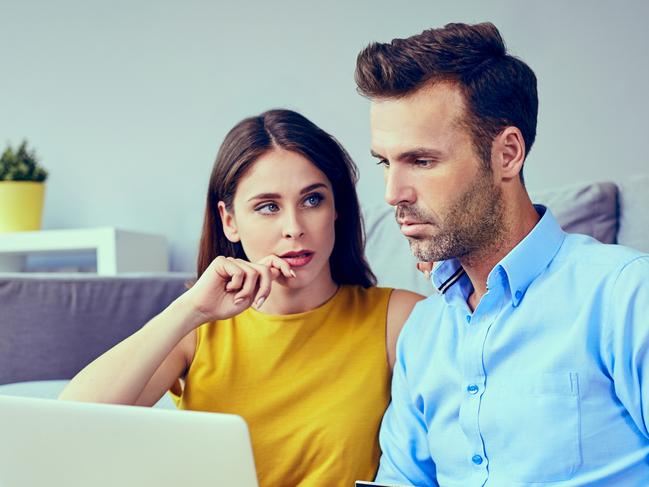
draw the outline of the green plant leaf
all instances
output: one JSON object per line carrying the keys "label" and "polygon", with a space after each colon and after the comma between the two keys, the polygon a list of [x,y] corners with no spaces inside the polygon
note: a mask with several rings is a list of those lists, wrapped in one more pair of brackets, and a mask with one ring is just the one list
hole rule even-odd
{"label": "green plant leaf", "polygon": [[0,157],[0,181],[4,180],[11,181],[29,181],[42,182],[46,180],[48,173],[39,163],[35,151],[28,149],[26,140],[23,141],[15,152],[9,143]]}

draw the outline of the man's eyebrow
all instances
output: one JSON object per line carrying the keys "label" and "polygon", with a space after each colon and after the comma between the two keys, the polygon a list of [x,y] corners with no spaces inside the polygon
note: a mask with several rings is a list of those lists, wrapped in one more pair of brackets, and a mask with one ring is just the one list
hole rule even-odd
{"label": "man's eyebrow", "polygon": [[[248,199],[248,201],[258,200],[263,199],[281,199],[281,195],[277,193],[261,193],[256,195],[255,195]],[[319,188],[323,188],[328,189],[327,185],[323,183],[314,183],[304,188],[300,191],[300,195],[306,194],[314,190]]]}
{"label": "man's eyebrow", "polygon": [[[423,147],[419,147],[399,154],[396,158],[396,160],[400,160],[420,158],[424,157],[441,158],[443,154],[440,150],[436,149],[429,148]],[[384,159],[386,158],[373,150],[370,151],[372,156],[380,159]]]}
{"label": "man's eyebrow", "polygon": [[399,160],[408,159],[422,158],[424,157],[441,158],[443,154],[441,150],[429,148],[421,147],[404,152],[400,154],[397,159]]}

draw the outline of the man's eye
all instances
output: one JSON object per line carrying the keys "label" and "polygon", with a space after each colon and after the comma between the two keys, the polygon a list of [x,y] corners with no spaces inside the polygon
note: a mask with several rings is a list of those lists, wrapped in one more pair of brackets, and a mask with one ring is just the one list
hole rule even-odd
{"label": "man's eye", "polygon": [[381,159],[377,162],[376,163],[377,165],[381,165],[385,167],[389,166],[389,161],[386,159]]}
{"label": "man's eye", "polygon": [[266,203],[255,208],[255,211],[262,214],[270,214],[279,211],[279,206],[274,203]]}
{"label": "man's eye", "polygon": [[435,164],[435,161],[430,159],[417,159],[413,162],[418,166],[423,167],[429,167]]}

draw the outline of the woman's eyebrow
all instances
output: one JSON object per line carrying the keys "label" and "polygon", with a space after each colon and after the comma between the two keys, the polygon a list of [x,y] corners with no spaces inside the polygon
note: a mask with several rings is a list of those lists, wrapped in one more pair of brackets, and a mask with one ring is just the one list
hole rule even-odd
{"label": "woman's eyebrow", "polygon": [[248,201],[251,201],[259,199],[281,199],[281,195],[277,193],[262,193],[254,196],[248,199]]}
{"label": "woman's eyebrow", "polygon": [[[248,199],[248,201],[263,199],[281,199],[282,196],[278,193],[260,193]],[[300,195],[308,193],[314,190],[319,188],[323,188],[328,189],[327,185],[323,183],[314,183],[304,188],[300,191]]]}
{"label": "woman's eyebrow", "polygon": [[316,189],[320,188],[329,189],[327,185],[323,183],[316,183],[308,186],[301,190],[300,193],[301,195],[304,194],[308,193]]}

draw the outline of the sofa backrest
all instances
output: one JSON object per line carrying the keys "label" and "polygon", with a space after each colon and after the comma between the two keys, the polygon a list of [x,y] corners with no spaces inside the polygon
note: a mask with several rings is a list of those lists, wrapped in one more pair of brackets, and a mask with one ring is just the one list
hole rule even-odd
{"label": "sofa backrest", "polygon": [[136,331],[183,292],[190,275],[165,274],[156,276],[100,277],[93,275],[60,275],[0,274],[0,384],[25,381],[53,379],[69,379],[100,354]]}
{"label": "sofa backrest", "polygon": [[618,243],[644,252],[649,253],[649,175],[640,175],[620,182],[619,187],[619,207],[620,213],[618,239]]}

